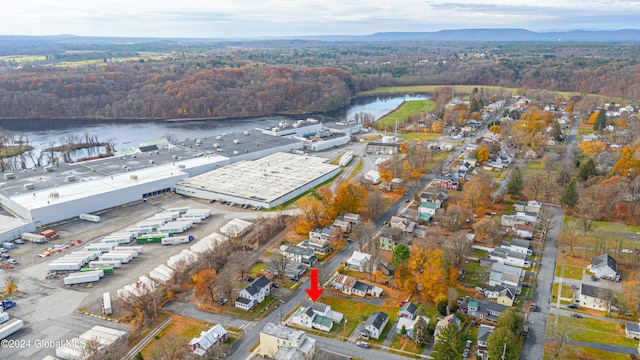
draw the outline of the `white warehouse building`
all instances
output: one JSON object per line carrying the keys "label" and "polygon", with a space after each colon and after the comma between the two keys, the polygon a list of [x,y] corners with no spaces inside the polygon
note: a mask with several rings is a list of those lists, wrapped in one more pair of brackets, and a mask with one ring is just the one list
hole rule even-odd
{"label": "white warehouse building", "polygon": [[336,176],[340,170],[339,166],[328,164],[326,159],[287,153],[277,153],[257,160],[251,161],[241,161],[183,181],[176,185],[176,190],[178,194],[211,200],[221,200],[270,208],[279,205]]}

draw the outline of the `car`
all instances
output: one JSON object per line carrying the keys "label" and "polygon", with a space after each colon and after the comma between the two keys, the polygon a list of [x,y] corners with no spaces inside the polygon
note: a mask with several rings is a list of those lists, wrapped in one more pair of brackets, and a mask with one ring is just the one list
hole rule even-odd
{"label": "car", "polygon": [[362,339],[369,340],[370,338],[369,332],[367,331],[360,331],[358,335],[359,338]]}
{"label": "car", "polygon": [[469,356],[469,350],[467,349],[465,349],[462,355],[463,360],[464,359],[467,359]]}
{"label": "car", "polygon": [[5,248],[0,248],[0,253],[6,253],[8,250]]}
{"label": "car", "polygon": [[235,202],[231,202],[227,205],[233,207],[237,204]]}
{"label": "car", "polygon": [[219,300],[220,304],[221,305],[225,305],[228,301],[228,299],[224,298],[223,298]]}
{"label": "car", "polygon": [[591,276],[591,280],[594,281],[598,281],[598,277],[594,276]]}
{"label": "car", "polygon": [[623,248],[622,253],[630,254],[634,252],[629,249],[624,249]]}
{"label": "car", "polygon": [[250,207],[252,205],[248,204],[244,204],[243,203],[242,208],[246,209]]}
{"label": "car", "polygon": [[571,317],[578,318],[578,319],[582,319],[584,317],[580,314],[573,313],[575,314],[571,314]]}
{"label": "car", "polygon": [[472,343],[472,341],[471,340],[467,340],[466,343],[465,347],[467,348],[465,349],[469,349],[471,347]]}
{"label": "car", "polygon": [[271,283],[271,286],[275,288],[279,288],[280,285],[277,283]]}
{"label": "car", "polygon": [[569,303],[568,308],[574,309],[578,309],[578,305],[576,304],[570,304]]}
{"label": "car", "polygon": [[10,258],[7,260],[10,264],[15,265],[17,264],[17,260],[13,259],[14,258]]}
{"label": "car", "polygon": [[369,344],[366,342],[362,341],[358,341],[357,340],[356,345],[363,348],[369,348]]}
{"label": "car", "polygon": [[243,278],[243,280],[249,282],[254,280],[253,277],[252,277],[249,275],[245,275]]}
{"label": "car", "polygon": [[405,203],[409,203],[410,201],[410,199],[406,199],[405,202]]}
{"label": "car", "polygon": [[226,205],[228,202],[224,200],[222,200],[219,202],[223,205]]}
{"label": "car", "polygon": [[215,203],[216,201],[217,200],[214,199],[210,200],[210,203]]}
{"label": "car", "polygon": [[16,239],[15,242],[17,244],[24,244],[25,242],[24,240],[20,239]]}

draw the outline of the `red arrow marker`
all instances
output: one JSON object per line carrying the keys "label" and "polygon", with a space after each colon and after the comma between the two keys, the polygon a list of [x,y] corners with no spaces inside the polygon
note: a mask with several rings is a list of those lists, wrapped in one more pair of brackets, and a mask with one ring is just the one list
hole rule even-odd
{"label": "red arrow marker", "polygon": [[313,302],[314,302],[319,298],[323,291],[324,290],[318,288],[319,284],[318,277],[318,270],[316,269],[311,269],[310,278],[310,289],[306,290],[307,293]]}

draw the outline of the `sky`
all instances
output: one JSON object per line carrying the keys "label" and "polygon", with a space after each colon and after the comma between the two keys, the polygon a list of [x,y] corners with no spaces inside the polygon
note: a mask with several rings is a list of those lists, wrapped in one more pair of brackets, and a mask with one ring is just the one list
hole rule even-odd
{"label": "sky", "polygon": [[457,0],[448,1],[432,0],[238,0],[51,0],[19,0],[4,5],[0,14],[0,34],[41,35],[71,34],[81,36],[177,37],[232,38],[250,38],[272,36],[335,35],[360,35],[394,31],[411,32],[477,28],[521,28],[535,31],[582,30],[611,30],[629,28],[640,29],[640,0]]}

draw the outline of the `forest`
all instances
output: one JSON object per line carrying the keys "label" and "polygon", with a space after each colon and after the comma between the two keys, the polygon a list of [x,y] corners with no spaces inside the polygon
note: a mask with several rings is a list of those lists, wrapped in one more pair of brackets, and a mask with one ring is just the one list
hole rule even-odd
{"label": "forest", "polygon": [[183,118],[230,118],[285,114],[307,114],[335,110],[346,106],[358,92],[382,86],[415,85],[493,85],[524,89],[541,89],[613,96],[635,102],[640,101],[640,67],[636,60],[640,49],[632,44],[572,43],[517,43],[339,42],[274,40],[257,42],[204,42],[193,44],[169,43],[175,50],[153,53],[159,46],[156,41],[125,47],[87,41],[64,46],[58,41],[49,48],[21,48],[34,56],[0,56],[0,119],[160,119]]}

